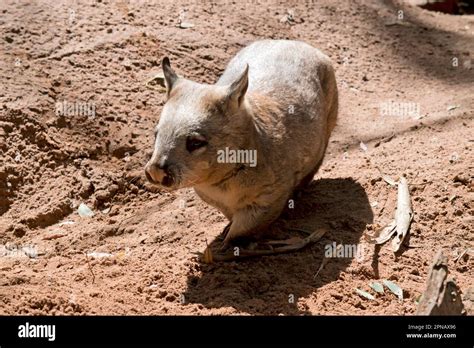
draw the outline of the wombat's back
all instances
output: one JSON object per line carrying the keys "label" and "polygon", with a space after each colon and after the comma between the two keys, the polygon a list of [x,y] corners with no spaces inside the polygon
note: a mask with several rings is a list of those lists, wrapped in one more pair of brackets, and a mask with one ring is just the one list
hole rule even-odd
{"label": "wombat's back", "polygon": [[319,50],[303,42],[284,40],[264,40],[255,42],[241,50],[230,62],[217,84],[227,85],[233,82],[245,69],[247,63],[249,67],[249,83],[247,93],[253,107],[259,107],[263,104],[262,97],[277,106],[279,113],[263,109],[254,111],[254,116],[264,142],[267,141],[270,155],[266,159],[281,171],[282,177],[292,178],[296,184],[306,177],[310,180],[321,164],[332,130],[336,123],[338,104],[337,84],[330,59]]}
{"label": "wombat's back", "polygon": [[328,138],[336,122],[338,97],[335,76],[330,59],[319,50],[301,41],[281,40],[263,40],[255,42],[244,48],[231,60],[223,74],[216,84],[221,85],[227,85],[231,83],[241,74],[247,63],[249,67],[249,77],[248,94],[257,93],[271,98],[287,107],[293,107],[300,118],[315,122],[315,133],[323,132]]}
{"label": "wombat's back", "polygon": [[264,40],[255,42],[241,50],[230,62],[217,84],[222,85],[230,84],[245,69],[245,65],[249,63],[249,81],[248,92],[256,91],[261,94],[267,94],[282,91],[286,91],[290,88],[302,93],[306,89],[310,89],[319,88],[321,80],[327,69],[331,64],[329,58],[317,49],[303,42],[286,40]]}

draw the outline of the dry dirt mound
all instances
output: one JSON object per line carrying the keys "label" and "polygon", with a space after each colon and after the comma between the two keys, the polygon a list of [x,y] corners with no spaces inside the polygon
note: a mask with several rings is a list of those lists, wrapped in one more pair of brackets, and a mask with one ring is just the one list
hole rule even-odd
{"label": "dry dirt mound", "polygon": [[[0,41],[2,87],[0,95],[0,314],[412,314],[425,285],[428,267],[438,247],[450,257],[450,270],[465,295],[473,280],[472,256],[456,257],[473,245],[473,82],[474,17],[440,14],[393,2],[359,1],[353,4],[326,0],[302,3],[253,5],[218,1],[202,5],[188,5],[175,1],[86,1],[82,3],[59,1],[22,2],[9,0],[1,2]],[[167,54],[180,74],[200,82],[214,83],[236,51],[254,40],[264,38],[304,40],[326,52],[335,62],[341,98],[340,118],[325,161],[315,180],[283,218],[285,224],[304,229],[328,228],[323,240],[298,253],[220,264],[202,265],[192,253],[200,251],[219,234],[227,222],[219,212],[201,202],[191,189],[170,194],[151,189],[142,178],[142,169],[152,149],[153,131],[163,104],[163,92],[145,87],[145,81],[160,71],[159,62]],[[391,220],[396,203],[396,190],[381,180],[377,167],[395,178],[405,175],[409,181],[415,215],[408,246],[396,257],[387,246],[375,248],[365,237]],[[357,295],[355,288],[369,291],[368,284],[377,279],[391,279],[404,289],[403,302],[388,292],[371,301]],[[315,278],[323,258],[326,244],[360,245],[364,258],[332,258]],[[81,218],[76,210],[82,202],[92,209],[95,215]],[[176,26],[181,19],[195,26],[185,29]]]}

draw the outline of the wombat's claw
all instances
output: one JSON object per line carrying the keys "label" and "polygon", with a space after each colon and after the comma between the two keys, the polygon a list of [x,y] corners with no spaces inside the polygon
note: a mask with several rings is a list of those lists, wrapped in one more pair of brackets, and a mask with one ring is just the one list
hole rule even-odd
{"label": "wombat's claw", "polygon": [[221,243],[221,245],[219,249],[220,252],[224,252],[228,250],[231,246],[229,242],[225,240]]}
{"label": "wombat's claw", "polygon": [[218,237],[219,239],[224,240],[225,240],[226,237],[230,229],[230,227],[232,223],[230,221],[225,227],[221,233]]}

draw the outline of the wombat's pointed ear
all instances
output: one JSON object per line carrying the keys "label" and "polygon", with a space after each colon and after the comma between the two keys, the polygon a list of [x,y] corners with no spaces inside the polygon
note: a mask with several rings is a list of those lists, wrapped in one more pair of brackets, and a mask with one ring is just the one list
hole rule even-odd
{"label": "wombat's pointed ear", "polygon": [[168,57],[164,57],[162,61],[162,66],[165,83],[167,91],[167,95],[169,96],[172,89],[178,79],[178,76],[171,67],[169,58]]}
{"label": "wombat's pointed ear", "polygon": [[229,86],[228,99],[231,105],[239,107],[244,99],[244,97],[248,87],[248,76],[249,66],[247,63],[244,72]]}

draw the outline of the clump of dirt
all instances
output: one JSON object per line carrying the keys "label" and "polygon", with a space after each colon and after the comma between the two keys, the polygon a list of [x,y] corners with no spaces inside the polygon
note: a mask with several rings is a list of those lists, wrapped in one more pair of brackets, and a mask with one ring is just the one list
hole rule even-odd
{"label": "clump of dirt", "polygon": [[[437,249],[442,248],[449,259],[449,268],[466,299],[471,292],[472,268],[473,219],[472,134],[473,120],[472,15],[456,16],[437,14],[397,1],[359,1],[355,4],[323,0],[315,2],[255,5],[228,3],[187,4],[180,2],[87,2],[80,5],[64,1],[40,1],[18,5],[18,1],[2,1],[0,30],[2,87],[0,94],[0,314],[268,314],[413,314],[425,285],[428,270]],[[323,50],[333,59],[339,84],[341,112],[322,170],[282,218],[283,225],[308,230],[327,228],[325,238],[299,252],[226,263],[201,264],[195,254],[213,243],[227,223],[219,212],[203,203],[190,188],[170,193],[150,187],[143,178],[143,167],[152,152],[153,132],[165,99],[163,91],[144,84],[159,71],[161,58],[168,55],[179,74],[199,82],[214,83],[234,54],[248,43],[262,38],[303,40]],[[415,217],[407,241],[400,253],[394,254],[388,246],[376,247],[366,238],[393,219],[397,190],[382,180],[378,168],[396,180],[403,175],[408,179]],[[388,291],[370,300],[356,294],[356,289],[371,292],[369,283],[389,279],[403,288],[403,301]],[[318,273],[328,247],[339,244],[358,247],[363,256],[331,258]],[[78,207],[83,203],[94,213],[80,217]],[[194,26],[179,26],[183,21]]]}

